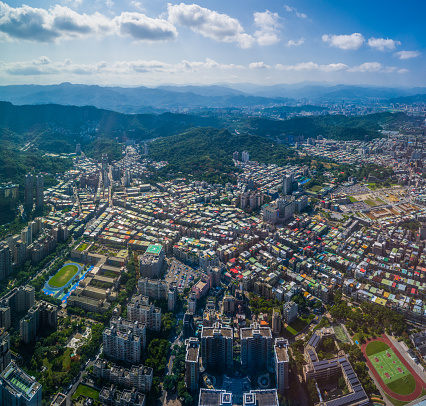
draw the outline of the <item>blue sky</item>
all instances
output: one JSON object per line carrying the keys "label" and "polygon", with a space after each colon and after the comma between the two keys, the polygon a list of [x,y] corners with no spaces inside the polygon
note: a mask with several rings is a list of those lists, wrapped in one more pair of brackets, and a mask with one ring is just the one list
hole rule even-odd
{"label": "blue sky", "polygon": [[393,86],[426,86],[426,38],[424,26],[426,3],[422,1],[371,0],[345,1],[307,0],[260,1],[248,0],[200,0],[196,2],[170,2],[159,0],[60,0],[56,2],[45,0],[33,0],[27,3],[0,0],[0,84],[51,84],[65,82],[110,85],[120,85],[199,84],[248,82],[265,85],[306,81]]}

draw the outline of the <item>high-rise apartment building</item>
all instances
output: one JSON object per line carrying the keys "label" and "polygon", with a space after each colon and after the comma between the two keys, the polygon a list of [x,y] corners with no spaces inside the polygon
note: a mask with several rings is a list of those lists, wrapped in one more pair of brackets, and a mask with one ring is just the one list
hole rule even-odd
{"label": "high-rise apartment building", "polygon": [[198,338],[192,337],[186,340],[186,344],[185,370],[185,383],[187,388],[191,391],[198,390],[199,374],[199,360],[200,344]]}
{"label": "high-rise apartment building", "polygon": [[20,334],[21,340],[25,343],[29,343],[34,341],[39,331],[48,328],[57,328],[57,306],[51,304],[47,302],[41,301],[29,309],[26,316],[20,320]]}
{"label": "high-rise apartment building", "polygon": [[205,368],[212,367],[221,368],[225,367],[228,368],[232,367],[233,361],[233,331],[232,327],[224,327],[218,322],[211,327],[203,327],[201,334],[201,343],[202,363]]}
{"label": "high-rise apartment building", "polygon": [[125,332],[121,332],[114,326],[103,330],[103,352],[108,357],[130,363],[138,364],[140,362],[142,347],[141,339],[139,335],[134,335],[131,331]]}
{"label": "high-rise apartment building", "polygon": [[243,368],[259,368],[270,365],[272,360],[272,348],[273,342],[271,330],[269,327],[261,327],[258,323],[254,323],[249,327],[240,329],[241,349],[241,363]]}
{"label": "high-rise apartment building", "polygon": [[146,325],[147,328],[156,331],[160,331],[161,325],[161,309],[156,307],[149,303],[149,298],[141,295],[134,295],[127,307],[127,316],[129,320],[133,322],[137,321],[141,323]]}
{"label": "high-rise apartment building", "polygon": [[158,244],[150,244],[143,255],[139,256],[139,269],[141,277],[154,278],[159,278],[161,273],[162,268],[165,256],[164,250],[162,246]]}
{"label": "high-rise apartment building", "polygon": [[12,362],[11,362],[0,375],[0,405],[21,406],[41,406],[42,398],[42,385],[41,385]]}
{"label": "high-rise apartment building", "polygon": [[44,204],[44,177],[42,174],[38,174],[36,178],[35,187],[35,205],[36,209],[38,208],[42,208]]}
{"label": "high-rise apartment building", "polygon": [[273,310],[272,321],[272,331],[274,335],[278,335],[281,333],[282,325],[282,319],[280,311],[280,309],[275,309]]}
{"label": "high-rise apartment building", "polygon": [[289,388],[288,374],[289,372],[289,359],[287,350],[288,344],[287,340],[283,338],[276,338],[274,347],[275,369],[275,373],[278,393],[283,393],[285,389]]}
{"label": "high-rise apartment building", "polygon": [[292,189],[293,185],[294,177],[293,173],[289,174],[288,174],[283,177],[283,187],[282,191],[284,195],[288,195],[292,193]]}
{"label": "high-rise apartment building", "polygon": [[5,370],[11,361],[10,342],[10,338],[9,334],[4,330],[6,329],[0,329],[0,373]]}
{"label": "high-rise apartment building", "polygon": [[33,306],[28,312],[26,316],[20,320],[20,336],[21,340],[25,343],[30,343],[35,341],[37,334],[39,322],[39,314],[37,306]]}
{"label": "high-rise apartment building", "polygon": [[25,198],[24,202],[25,204],[25,208],[27,211],[31,211],[33,207],[33,196],[34,182],[33,175],[29,173],[25,176]]}
{"label": "high-rise apartment building", "polygon": [[120,317],[117,318],[113,317],[110,321],[110,327],[115,327],[119,331],[125,333],[130,332],[136,336],[140,337],[142,349],[145,349],[146,343],[146,325],[136,321],[133,322],[128,320],[125,320]]}
{"label": "high-rise apartment building", "polygon": [[249,153],[247,151],[243,151],[242,154],[242,162],[245,163],[249,161]]}
{"label": "high-rise apartment building", "polygon": [[291,301],[286,303],[283,306],[283,317],[286,323],[290,323],[297,318],[298,310],[298,305],[294,302]]}
{"label": "high-rise apartment building", "polygon": [[0,307],[0,327],[6,329],[4,330],[8,330],[10,328],[11,324],[11,312],[10,307],[6,306],[7,307]]}
{"label": "high-rise apartment building", "polygon": [[146,278],[143,277],[138,280],[138,293],[144,296],[154,299],[162,299],[167,300],[168,304],[168,310],[173,311],[176,303],[177,297],[177,289],[175,281],[170,284],[163,280]]}
{"label": "high-rise apartment building", "polygon": [[12,253],[8,245],[8,244],[4,243],[0,243],[0,280],[2,280],[8,277],[12,272]]}

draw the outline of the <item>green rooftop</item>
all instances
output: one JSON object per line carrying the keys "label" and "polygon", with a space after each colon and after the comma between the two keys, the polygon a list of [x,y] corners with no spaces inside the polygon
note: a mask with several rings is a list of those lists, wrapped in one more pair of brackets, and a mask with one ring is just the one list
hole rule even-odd
{"label": "green rooftop", "polygon": [[146,251],[147,254],[150,254],[159,255],[161,251],[162,247],[161,245],[157,244],[153,244],[149,245]]}

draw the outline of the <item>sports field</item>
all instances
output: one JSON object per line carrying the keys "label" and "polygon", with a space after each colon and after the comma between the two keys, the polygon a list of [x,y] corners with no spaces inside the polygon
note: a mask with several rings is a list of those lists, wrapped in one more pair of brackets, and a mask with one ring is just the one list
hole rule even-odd
{"label": "sports field", "polygon": [[379,341],[373,341],[366,346],[366,353],[371,363],[380,377],[389,389],[394,392],[401,395],[407,395],[413,392],[416,386],[415,380],[411,374],[394,352],[387,344]]}
{"label": "sports field", "polygon": [[343,327],[339,324],[340,325],[333,325],[333,328],[335,332],[337,340],[342,343],[350,343],[350,341]]}
{"label": "sports field", "polygon": [[76,275],[79,270],[78,266],[74,264],[68,264],[64,266],[49,280],[48,284],[52,287],[56,288],[60,288],[65,285]]}

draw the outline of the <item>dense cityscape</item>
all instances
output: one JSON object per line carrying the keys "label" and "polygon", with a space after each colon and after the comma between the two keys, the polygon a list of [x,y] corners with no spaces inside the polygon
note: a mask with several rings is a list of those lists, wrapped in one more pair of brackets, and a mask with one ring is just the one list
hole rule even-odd
{"label": "dense cityscape", "polygon": [[48,188],[43,182],[48,173],[26,173],[21,194],[19,184],[5,183],[0,190],[3,205],[13,207],[20,201],[19,221],[4,227],[0,253],[2,292],[0,312],[1,337],[0,388],[3,399],[25,405],[148,405],[152,404],[215,406],[233,404],[269,406],[290,404],[361,405],[373,402],[410,402],[423,396],[426,347],[424,294],[426,290],[426,222],[423,136],[426,127],[416,124],[382,132],[380,139],[347,141],[300,137],[288,147],[305,163],[280,165],[252,160],[248,151],[235,151],[229,158],[234,164],[233,182],[211,183],[168,171],[169,162],[150,158],[150,142],[138,143],[129,138],[120,144],[121,158],[112,161],[105,152],[99,160],[87,157],[81,144],[77,143],[70,170],[55,174],[55,183]]}
{"label": "dense cityscape", "polygon": [[206,0],[195,2],[164,0],[0,0],[0,406],[426,406],[426,2],[389,0],[285,0]]}

